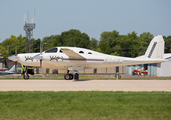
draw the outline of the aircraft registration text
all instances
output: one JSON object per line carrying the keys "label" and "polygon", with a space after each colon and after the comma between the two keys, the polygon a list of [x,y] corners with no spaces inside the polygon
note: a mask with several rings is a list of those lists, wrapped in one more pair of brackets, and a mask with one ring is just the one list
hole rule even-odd
{"label": "aircraft registration text", "polygon": [[115,64],[115,63],[119,64],[123,63],[123,59],[121,58],[105,58],[104,61],[104,63]]}

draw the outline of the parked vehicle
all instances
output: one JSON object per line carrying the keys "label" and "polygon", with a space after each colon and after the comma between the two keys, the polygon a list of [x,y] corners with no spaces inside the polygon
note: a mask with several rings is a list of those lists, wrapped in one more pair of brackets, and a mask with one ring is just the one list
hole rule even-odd
{"label": "parked vehicle", "polygon": [[21,70],[17,70],[17,74],[21,74]]}
{"label": "parked vehicle", "polygon": [[134,69],[132,73],[132,75],[147,75],[149,73],[146,71],[140,70],[136,70]]}
{"label": "parked vehicle", "polygon": [[74,76],[77,72],[78,75],[80,73],[76,70],[74,70]]}
{"label": "parked vehicle", "polygon": [[52,74],[58,74],[58,69],[53,69],[52,72]]}

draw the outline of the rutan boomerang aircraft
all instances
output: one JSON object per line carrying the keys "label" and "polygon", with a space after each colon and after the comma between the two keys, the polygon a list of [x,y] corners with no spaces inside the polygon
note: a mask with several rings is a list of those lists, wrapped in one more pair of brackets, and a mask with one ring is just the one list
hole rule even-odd
{"label": "rutan boomerang aircraft", "polygon": [[[32,53],[18,54],[16,57],[15,55],[8,57],[10,60],[17,61],[22,64],[26,66],[30,66],[46,68],[53,68],[66,70],[67,72],[64,77],[66,80],[73,79],[73,74],[69,73],[69,71],[74,70],[92,69],[95,68],[104,68],[108,67],[121,66],[132,65],[139,64],[158,63],[165,62],[164,55],[164,41],[162,35],[157,35],[159,36],[154,37],[147,49],[145,54],[144,56],[146,57],[140,57],[134,58],[124,57],[109,55],[90,50],[89,49],[74,47],[56,47],[42,52],[42,54],[38,53]],[[29,77],[26,69],[24,76],[27,79]]]}

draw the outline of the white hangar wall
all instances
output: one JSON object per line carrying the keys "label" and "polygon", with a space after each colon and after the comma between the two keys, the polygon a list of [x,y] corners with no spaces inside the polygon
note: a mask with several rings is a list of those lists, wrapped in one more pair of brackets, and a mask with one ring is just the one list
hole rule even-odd
{"label": "white hangar wall", "polygon": [[171,57],[169,58],[165,59],[169,61],[166,62],[160,63],[157,63],[157,76],[171,76]]}
{"label": "white hangar wall", "polygon": [[[165,54],[165,59],[168,61],[161,63],[159,63],[147,64],[148,75],[153,76],[171,76],[171,54]],[[132,74],[133,70],[135,69],[139,69],[143,67],[143,65],[139,64],[141,65],[134,65],[126,66],[125,69],[125,73],[128,74]]]}

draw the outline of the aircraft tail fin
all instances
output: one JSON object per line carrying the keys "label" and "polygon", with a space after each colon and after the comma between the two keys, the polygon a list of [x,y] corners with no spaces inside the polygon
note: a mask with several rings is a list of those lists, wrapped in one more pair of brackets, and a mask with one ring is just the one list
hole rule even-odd
{"label": "aircraft tail fin", "polygon": [[15,72],[15,65],[8,71],[11,72]]}
{"label": "aircraft tail fin", "polygon": [[150,43],[147,49],[145,54],[145,58],[156,59],[164,59],[164,40],[162,36],[161,35],[157,35],[159,36],[154,37]]}

